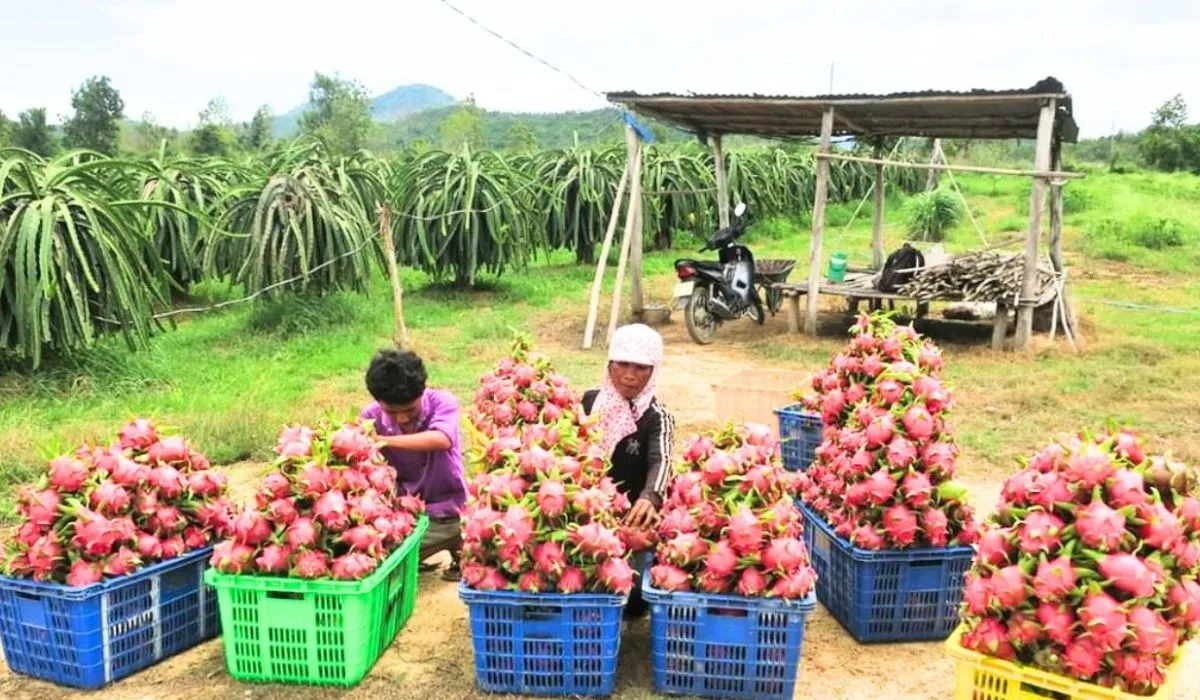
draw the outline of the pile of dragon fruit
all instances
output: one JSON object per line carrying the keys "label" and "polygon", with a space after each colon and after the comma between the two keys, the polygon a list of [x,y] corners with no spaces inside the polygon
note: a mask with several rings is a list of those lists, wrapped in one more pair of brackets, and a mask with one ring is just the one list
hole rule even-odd
{"label": "pile of dragon fruit", "polygon": [[1180,646],[1197,634],[1200,619],[1200,503],[1194,495],[1194,476],[1181,464],[1160,456],[1148,456],[1132,431],[1118,429],[1092,438],[1082,435],[1065,438],[1041,450],[1023,470],[1004,482],[1000,503],[981,533],[976,560],[965,581],[962,645],[982,653],[1140,695],[1150,695],[1159,687]]}
{"label": "pile of dragon fruit", "polygon": [[778,441],[765,425],[729,426],[722,430],[691,438],[684,449],[683,463],[673,478],[658,530],[657,562],[650,568],[651,585],[663,591],[696,591],[715,594],[734,593],[749,597],[803,598],[813,590],[816,579],[802,535],[802,516],[794,501],[798,476],[780,466]]}
{"label": "pile of dragon fruit", "polygon": [[476,434],[468,463],[477,474],[469,483],[469,499],[463,513],[463,580],[471,589],[561,593],[594,592],[629,593],[635,575],[627,559],[631,551],[649,546],[647,534],[622,530],[621,518],[631,504],[607,475],[608,459],[598,445],[594,421],[584,416],[580,401],[546,359],[532,355],[527,341],[518,337],[511,354],[482,376],[471,419]]}
{"label": "pile of dragon fruit", "polygon": [[153,421],[139,418],[122,427],[116,440],[107,445],[83,445],[74,453],[53,458],[36,484],[21,487],[17,493],[17,511],[22,521],[14,539],[9,542],[4,571],[7,575],[80,587],[100,582],[104,577],[126,576],[149,564],[173,558],[208,545],[210,540],[224,535],[231,523],[225,476],[209,469],[209,460],[179,436],[160,436]]}
{"label": "pile of dragon fruit", "polygon": [[356,580],[370,575],[413,531],[418,516],[425,512],[425,504],[416,496],[396,494],[396,472],[384,459],[375,440],[370,420],[339,425],[323,424],[315,428],[295,426],[284,428],[278,441],[274,469],[263,477],[253,508],[244,508],[233,517],[228,538],[215,546],[211,564],[223,573],[277,575],[314,579]]}
{"label": "pile of dragon fruit", "polygon": [[932,342],[922,339],[911,326],[899,326],[883,313],[860,315],[851,330],[853,337],[847,348],[831,360],[830,367],[813,376],[813,392],[801,398],[806,408],[822,413],[825,426],[822,443],[816,450],[814,463],[802,476],[802,499],[842,537],[858,547],[872,550],[967,545],[975,542],[979,526],[966,500],[966,488],[954,480],[957,447],[946,416],[954,401],[938,375],[944,364],[940,351]]}

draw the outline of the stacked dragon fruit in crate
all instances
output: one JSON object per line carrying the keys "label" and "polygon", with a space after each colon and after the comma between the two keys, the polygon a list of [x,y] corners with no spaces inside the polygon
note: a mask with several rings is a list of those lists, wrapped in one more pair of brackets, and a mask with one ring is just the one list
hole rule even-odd
{"label": "stacked dragon fruit in crate", "polygon": [[746,424],[695,437],[686,444],[681,465],[671,484],[658,531],[656,559],[643,586],[645,599],[651,604],[652,645],[656,691],[723,698],[792,698],[807,617],[815,607],[815,576],[803,538],[802,516],[794,501],[799,475],[782,469],[778,442],[766,426]]}
{"label": "stacked dragon fruit in crate", "polygon": [[533,355],[527,341],[518,337],[512,352],[481,378],[470,420],[474,440],[467,459],[475,474],[469,484],[469,499],[463,514],[463,578],[459,595],[469,606],[478,685],[487,692],[562,695],[608,695],[615,679],[622,611],[635,576],[628,560],[633,550],[649,547],[651,533],[623,530],[620,521],[631,505],[607,475],[608,459],[596,442],[595,422],[585,417],[578,397],[546,358]]}
{"label": "stacked dragon fruit in crate", "polygon": [[805,405],[821,411],[826,428],[813,465],[801,476],[808,543],[822,583],[817,587],[820,601],[861,642],[943,639],[955,628],[963,574],[970,561],[979,526],[966,499],[966,489],[954,480],[957,451],[948,417],[954,399],[939,377],[944,361],[939,349],[908,326],[898,326],[885,314],[861,315],[851,329],[853,340],[814,380],[815,393],[805,396]]}
{"label": "stacked dragon fruit in crate", "polygon": [[225,535],[231,523],[225,476],[209,469],[208,459],[179,435],[161,435],[152,420],[138,418],[123,426],[115,440],[104,445],[88,445],[50,460],[38,483],[17,489],[17,511],[22,523],[7,547],[4,577],[0,577],[0,633],[8,666],[15,671],[69,686],[98,688],[214,636],[218,632],[215,598],[202,587],[201,578],[213,538]]}
{"label": "stacked dragon fruit in crate", "polygon": [[[286,427],[278,439],[273,469],[264,476],[254,501],[234,516],[228,538],[215,547],[207,580],[218,592],[225,632],[224,649],[229,673],[238,680],[349,686],[361,681],[413,612],[417,583],[417,548],[428,523],[421,498],[396,493],[396,474],[382,456],[370,422],[356,422]],[[268,648],[258,642],[273,639]]]}
{"label": "stacked dragon fruit in crate", "polygon": [[1122,429],[1065,437],[1038,452],[1024,469],[1005,482],[997,509],[988,519],[978,545],[978,555],[966,579],[962,626],[946,645],[958,662],[959,697],[971,697],[977,689],[1008,681],[1061,697],[1117,698],[1131,695],[1169,697],[1183,644],[1200,630],[1200,503],[1194,494],[1195,476],[1185,466],[1166,457],[1148,455],[1133,431]]}

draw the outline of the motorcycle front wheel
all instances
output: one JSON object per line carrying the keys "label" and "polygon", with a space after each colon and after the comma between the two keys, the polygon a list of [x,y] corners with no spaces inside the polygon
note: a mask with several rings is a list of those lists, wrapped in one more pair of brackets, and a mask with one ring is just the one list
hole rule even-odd
{"label": "motorcycle front wheel", "polygon": [[709,293],[709,288],[697,286],[689,297],[685,309],[685,325],[689,335],[697,344],[706,345],[711,343],[715,337],[719,321],[708,311]]}

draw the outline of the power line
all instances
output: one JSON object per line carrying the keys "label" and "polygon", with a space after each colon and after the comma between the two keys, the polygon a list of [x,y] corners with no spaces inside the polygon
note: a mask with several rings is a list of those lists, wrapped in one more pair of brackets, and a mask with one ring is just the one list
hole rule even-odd
{"label": "power line", "polygon": [[444,5],[485,31],[504,42],[528,57],[542,64],[569,79],[582,89],[606,100],[604,94],[586,85],[565,70],[561,69],[536,55],[504,36],[486,26],[447,0],[438,0]]}

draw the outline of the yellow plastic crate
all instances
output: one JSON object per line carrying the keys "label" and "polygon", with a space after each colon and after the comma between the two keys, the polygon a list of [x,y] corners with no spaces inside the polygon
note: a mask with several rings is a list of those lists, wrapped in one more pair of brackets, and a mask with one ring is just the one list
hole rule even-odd
{"label": "yellow plastic crate", "polygon": [[961,624],[945,642],[946,653],[956,662],[956,685],[955,700],[1088,700],[1167,700],[1171,698],[1182,666],[1184,653],[1180,652],[1168,670],[1164,683],[1153,696],[1139,696],[981,654],[962,647],[960,641],[964,628]]}

